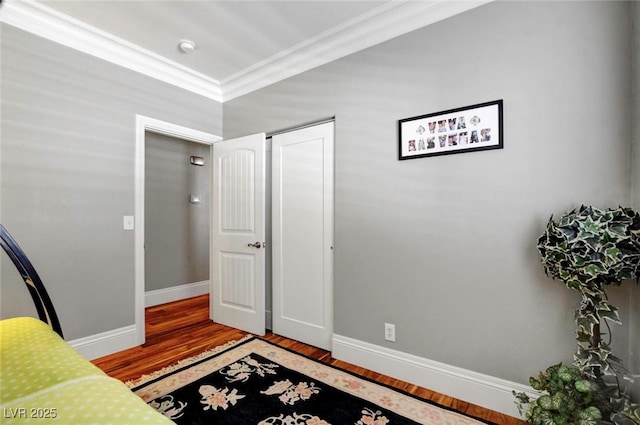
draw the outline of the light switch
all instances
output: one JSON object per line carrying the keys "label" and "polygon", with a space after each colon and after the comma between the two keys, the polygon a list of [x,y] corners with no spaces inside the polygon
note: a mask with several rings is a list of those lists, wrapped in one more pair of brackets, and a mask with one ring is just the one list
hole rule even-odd
{"label": "light switch", "polygon": [[190,203],[194,203],[196,204],[201,202],[201,199],[199,195],[190,195]]}
{"label": "light switch", "polygon": [[123,226],[124,230],[133,230],[134,228],[134,216],[124,216],[123,222]]}

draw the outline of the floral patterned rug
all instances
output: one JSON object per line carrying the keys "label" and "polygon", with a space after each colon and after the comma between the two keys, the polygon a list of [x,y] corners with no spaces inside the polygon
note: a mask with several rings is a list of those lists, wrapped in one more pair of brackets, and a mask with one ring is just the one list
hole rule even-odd
{"label": "floral patterned rug", "polygon": [[257,338],[249,337],[237,342],[233,342],[126,384],[150,405],[170,418],[177,424],[268,425],[400,425],[418,424],[441,425],[483,425],[480,421],[403,393],[305,357]]}

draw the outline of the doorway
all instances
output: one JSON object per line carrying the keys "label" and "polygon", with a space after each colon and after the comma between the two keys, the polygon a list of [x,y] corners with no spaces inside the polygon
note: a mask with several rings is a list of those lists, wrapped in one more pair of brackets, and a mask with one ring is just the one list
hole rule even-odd
{"label": "doorway", "polygon": [[209,293],[209,246],[211,161],[210,146],[147,131],[145,138],[145,308]]}
{"label": "doorway", "polygon": [[[213,149],[213,143],[222,139],[218,136],[144,116],[136,115],[136,122],[135,184],[135,209],[134,213],[135,223],[134,237],[135,241],[135,285],[135,312],[136,344],[141,345],[145,343],[145,283],[146,279],[145,270],[145,183],[146,179],[145,172],[146,140],[148,134],[151,133],[205,145],[211,156]],[[211,200],[211,192],[207,195]],[[208,186],[211,187],[211,180]]]}

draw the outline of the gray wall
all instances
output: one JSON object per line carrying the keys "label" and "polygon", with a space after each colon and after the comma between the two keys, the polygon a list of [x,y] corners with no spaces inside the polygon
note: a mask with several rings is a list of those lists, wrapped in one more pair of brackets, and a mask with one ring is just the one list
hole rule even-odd
{"label": "gray wall", "polygon": [[[145,290],[150,291],[209,280],[209,231],[211,174],[210,145],[197,143],[152,133],[147,133],[145,155]],[[191,155],[204,157],[206,166],[197,166],[189,164]],[[190,203],[190,195],[200,195],[201,203]]]}
{"label": "gray wall", "polygon": [[[632,114],[631,119],[633,131],[632,140],[633,140],[632,157],[632,189],[633,207],[640,212],[640,2],[635,1],[632,5],[633,11],[633,42],[632,71],[633,79]],[[635,372],[640,374],[640,285],[634,285],[630,301],[632,314],[630,320],[630,326],[629,333],[631,357],[630,362]],[[640,379],[637,379],[634,388],[634,394],[636,399],[640,399]]]}
{"label": "gray wall", "polygon": [[[135,115],[139,114],[214,134],[221,134],[222,105],[216,102],[2,24],[1,30],[2,82],[0,168],[1,221],[23,246],[46,284],[60,317],[66,339],[75,339],[131,325],[134,321],[134,231],[123,231],[123,216],[134,214],[134,171]],[[36,315],[26,289],[19,281],[9,261],[2,261],[1,316]]]}
{"label": "gray wall", "polygon": [[[335,222],[335,333],[521,383],[556,361],[570,362],[574,347],[573,309],[579,305],[579,295],[544,275],[535,245],[550,215],[562,213],[584,203],[605,208],[631,202],[630,165],[631,16],[629,2],[495,2],[224,103],[224,138],[284,128],[328,116],[336,115]],[[402,161],[397,160],[397,119],[503,98],[505,149]],[[617,345],[625,357],[629,351],[628,302],[620,305],[625,326],[617,330]],[[383,323],[396,324],[396,344],[383,340]],[[615,301],[628,299],[630,284],[611,291]]]}

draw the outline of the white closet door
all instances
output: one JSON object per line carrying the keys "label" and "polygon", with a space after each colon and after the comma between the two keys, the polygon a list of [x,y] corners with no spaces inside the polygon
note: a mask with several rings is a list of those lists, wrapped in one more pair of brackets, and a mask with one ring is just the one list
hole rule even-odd
{"label": "white closet door", "polygon": [[333,229],[334,123],[330,122],[274,136],[272,140],[272,215],[273,293],[273,332],[291,338],[331,351],[331,339],[333,331]]}
{"label": "white closet door", "polygon": [[213,150],[214,178],[213,184],[212,233],[211,251],[212,257],[211,318],[216,322],[261,335],[265,332],[265,135],[264,133],[215,143]]}

